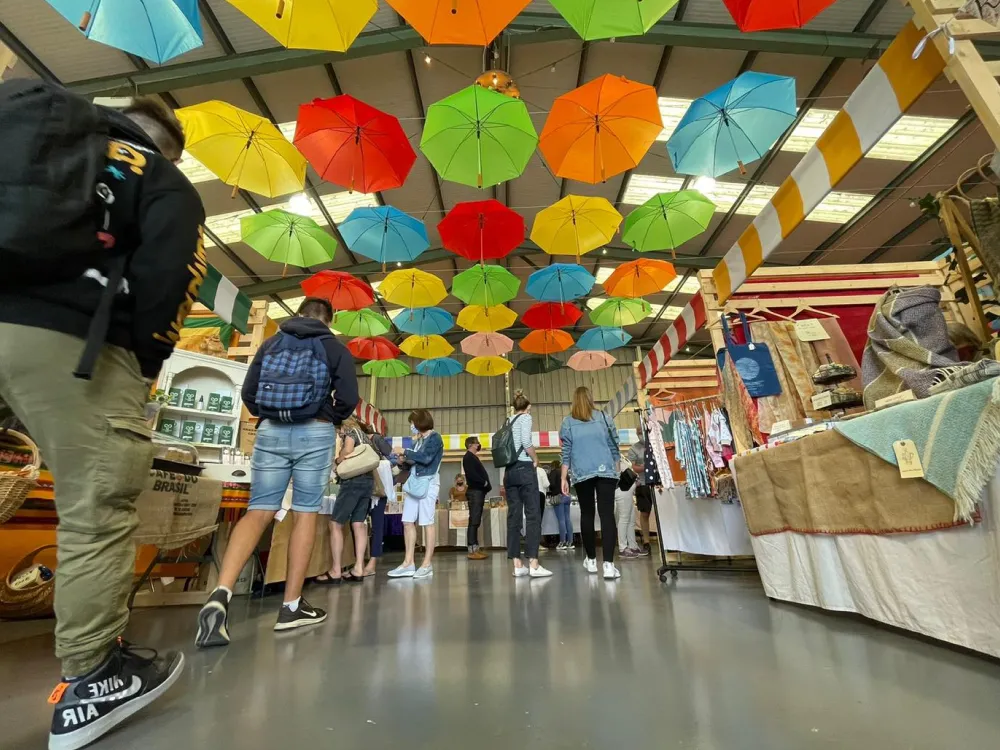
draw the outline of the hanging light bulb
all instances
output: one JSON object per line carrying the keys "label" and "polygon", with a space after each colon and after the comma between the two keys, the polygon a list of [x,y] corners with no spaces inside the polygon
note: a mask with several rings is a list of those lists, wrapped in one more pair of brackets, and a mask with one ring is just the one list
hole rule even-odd
{"label": "hanging light bulb", "polygon": [[693,184],[693,187],[707,197],[713,197],[716,185],[716,180],[713,178],[705,176],[701,176],[696,179]]}
{"label": "hanging light bulb", "polygon": [[432,60],[432,59],[429,54],[425,54],[424,59],[425,64],[430,65]]}

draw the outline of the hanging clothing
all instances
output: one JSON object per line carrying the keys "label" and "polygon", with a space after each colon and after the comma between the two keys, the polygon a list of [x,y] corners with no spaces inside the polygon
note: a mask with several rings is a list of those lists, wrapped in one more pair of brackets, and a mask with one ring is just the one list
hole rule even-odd
{"label": "hanging clothing", "polygon": [[720,358],[720,378],[722,386],[722,399],[729,416],[729,423],[734,439],[734,447],[737,452],[748,451],[756,445],[762,445],[766,442],[761,435],[758,423],[758,410],[753,400],[747,392],[730,358],[722,350]]}
{"label": "hanging clothing", "polygon": [[660,486],[666,488],[673,488],[675,484],[666,453],[666,449],[659,423],[654,418],[650,410],[646,415],[646,449],[645,464],[648,468],[651,462],[656,468],[660,480],[655,483],[649,482],[647,477],[647,486]]}
{"label": "hanging clothing", "polygon": [[793,321],[769,321],[750,324],[752,333],[759,340],[767,343],[771,349],[782,390],[781,394],[760,399],[758,403],[760,432],[769,434],[775,422],[786,420],[797,420],[805,417],[822,418],[824,414],[813,409],[811,399],[816,392],[811,376],[818,368],[820,363],[810,342],[799,341]]}

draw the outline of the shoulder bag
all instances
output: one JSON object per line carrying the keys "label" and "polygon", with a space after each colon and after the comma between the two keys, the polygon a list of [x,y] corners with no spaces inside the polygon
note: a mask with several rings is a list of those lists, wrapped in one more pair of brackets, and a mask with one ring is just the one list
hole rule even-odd
{"label": "shoulder bag", "polygon": [[769,347],[765,344],[753,342],[749,325],[745,313],[739,312],[746,344],[738,344],[733,341],[726,315],[721,315],[726,351],[732,359],[738,373],[750,396],[756,398],[781,394],[781,388]]}
{"label": "shoulder bag", "polygon": [[372,472],[378,467],[380,459],[379,455],[371,445],[362,439],[359,444],[346,459],[337,466],[336,473],[340,479],[348,479]]}

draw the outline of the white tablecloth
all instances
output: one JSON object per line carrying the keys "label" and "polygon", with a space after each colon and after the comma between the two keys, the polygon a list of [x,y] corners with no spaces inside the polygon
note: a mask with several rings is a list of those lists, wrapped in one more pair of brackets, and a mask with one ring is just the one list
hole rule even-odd
{"label": "white tablecloth", "polygon": [[711,498],[691,499],[686,497],[684,483],[672,488],[656,492],[656,500],[661,530],[660,537],[664,550],[678,550],[687,553],[728,557],[753,554],[750,536],[746,526],[741,506],[737,504],[723,504],[720,500]]}

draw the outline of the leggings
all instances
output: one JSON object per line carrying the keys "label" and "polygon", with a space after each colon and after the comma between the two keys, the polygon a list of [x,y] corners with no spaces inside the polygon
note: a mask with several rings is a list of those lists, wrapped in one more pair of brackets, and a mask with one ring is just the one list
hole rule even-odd
{"label": "leggings", "polygon": [[384,526],[385,527],[384,515],[387,503],[387,497],[381,497],[376,505],[369,510],[371,521],[372,537],[370,549],[370,556],[373,558],[378,558],[382,556],[383,550]]}
{"label": "leggings", "polygon": [[617,480],[612,478],[596,477],[574,484],[581,510],[581,534],[587,557],[596,560],[595,507],[596,498],[596,512],[600,515],[603,558],[604,562],[613,562],[615,557],[616,537],[615,500],[615,490],[617,486]]}

